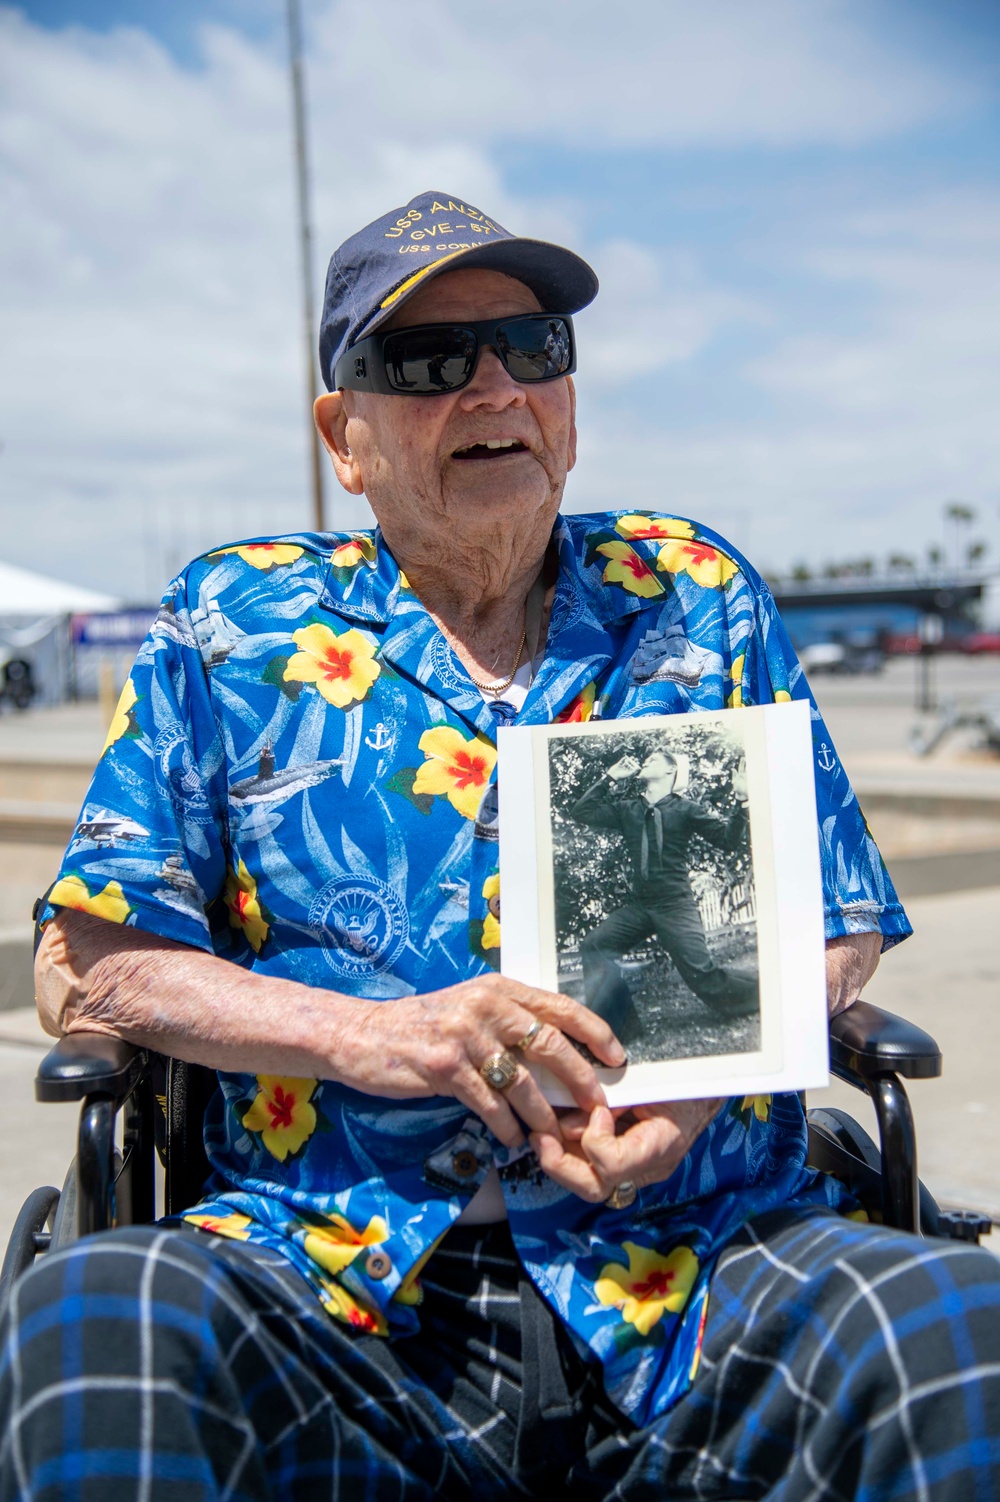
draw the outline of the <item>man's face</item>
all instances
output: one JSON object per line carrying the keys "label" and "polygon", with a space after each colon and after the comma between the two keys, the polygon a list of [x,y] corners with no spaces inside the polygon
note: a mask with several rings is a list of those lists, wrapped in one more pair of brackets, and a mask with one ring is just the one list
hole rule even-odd
{"label": "man's face", "polygon": [[646,757],[637,775],[640,780],[648,784],[664,781],[669,783],[671,791],[676,780],[677,772],[676,766],[661,753],[652,753]]}
{"label": "man's face", "polygon": [[[450,532],[460,541],[529,523],[549,528],[559,505],[567,473],[575,461],[574,393],[571,378],[520,385],[506,372],[492,348],[482,350],[473,380],[459,392],[428,396],[343,392],[347,444],[369,501],[385,532],[398,535],[403,528],[437,526],[444,542]],[[460,269],[438,276],[406,303],[387,327],[410,327],[426,323],[471,321],[541,311],[536,297],[525,285],[492,270]],[[490,440],[513,440],[510,447],[489,449]],[[320,398],[319,420],[323,432],[322,407],[330,398]]]}

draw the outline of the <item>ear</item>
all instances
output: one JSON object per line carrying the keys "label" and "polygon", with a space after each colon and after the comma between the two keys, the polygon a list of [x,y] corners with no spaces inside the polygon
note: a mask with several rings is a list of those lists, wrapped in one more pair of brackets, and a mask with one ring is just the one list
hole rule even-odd
{"label": "ear", "polygon": [[347,415],[344,402],[344,394],[340,391],[319,395],[314,404],[314,421],[323,444],[330,456],[340,484],[351,494],[358,495],[365,493],[359,464],[350,449],[347,439]]}
{"label": "ear", "polygon": [[575,385],[572,376],[566,376],[570,402],[570,420],[568,438],[567,463],[567,472],[574,468],[577,456],[577,431],[575,419],[576,403]]}

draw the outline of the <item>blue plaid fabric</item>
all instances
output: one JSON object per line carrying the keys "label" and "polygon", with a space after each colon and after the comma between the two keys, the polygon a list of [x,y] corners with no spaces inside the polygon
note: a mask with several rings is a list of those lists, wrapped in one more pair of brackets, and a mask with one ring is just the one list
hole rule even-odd
{"label": "blue plaid fabric", "polygon": [[326,1319],[302,1275],[272,1250],[163,1226],[114,1231],[44,1258],[15,1288],[0,1345],[0,1502],[271,1502],[428,1502],[571,1497],[574,1502],[766,1498],[770,1502],[982,1502],[1000,1496],[1000,1262],[978,1248],[927,1241],[854,1223],[816,1207],[773,1211],[749,1221],[731,1240],[713,1275],[703,1350],[692,1385],[671,1411],[640,1429],[607,1403],[595,1363],[586,1362],[520,1267],[507,1226],[453,1230],[425,1267],[421,1331],[387,1341]]}

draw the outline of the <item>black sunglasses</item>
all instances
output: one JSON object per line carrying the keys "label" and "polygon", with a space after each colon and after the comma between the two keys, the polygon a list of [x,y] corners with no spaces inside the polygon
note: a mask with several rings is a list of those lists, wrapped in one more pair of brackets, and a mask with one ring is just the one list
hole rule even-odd
{"label": "black sunglasses", "polygon": [[517,382],[541,382],[571,374],[575,369],[575,343],[570,316],[542,313],[465,323],[433,324],[374,334],[362,339],[341,356],[334,371],[334,389],[347,388],[385,394],[429,395],[456,392],[472,380],[483,347],[493,348],[508,374]]}

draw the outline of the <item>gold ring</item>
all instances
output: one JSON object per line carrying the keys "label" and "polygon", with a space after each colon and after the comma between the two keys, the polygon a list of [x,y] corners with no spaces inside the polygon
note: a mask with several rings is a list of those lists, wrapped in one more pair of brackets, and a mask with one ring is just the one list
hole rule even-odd
{"label": "gold ring", "polygon": [[638,1188],[633,1181],[625,1180],[619,1184],[605,1202],[608,1207],[615,1210],[621,1210],[626,1208],[634,1202],[638,1193]]}
{"label": "gold ring", "polygon": [[501,1092],[506,1090],[514,1081],[518,1073],[519,1067],[518,1061],[509,1050],[504,1050],[489,1057],[480,1068],[480,1074],[491,1087]]}
{"label": "gold ring", "polygon": [[524,1037],[513,1046],[520,1050],[528,1048],[533,1042],[540,1032],[543,1024],[536,1018],[532,1023]]}

